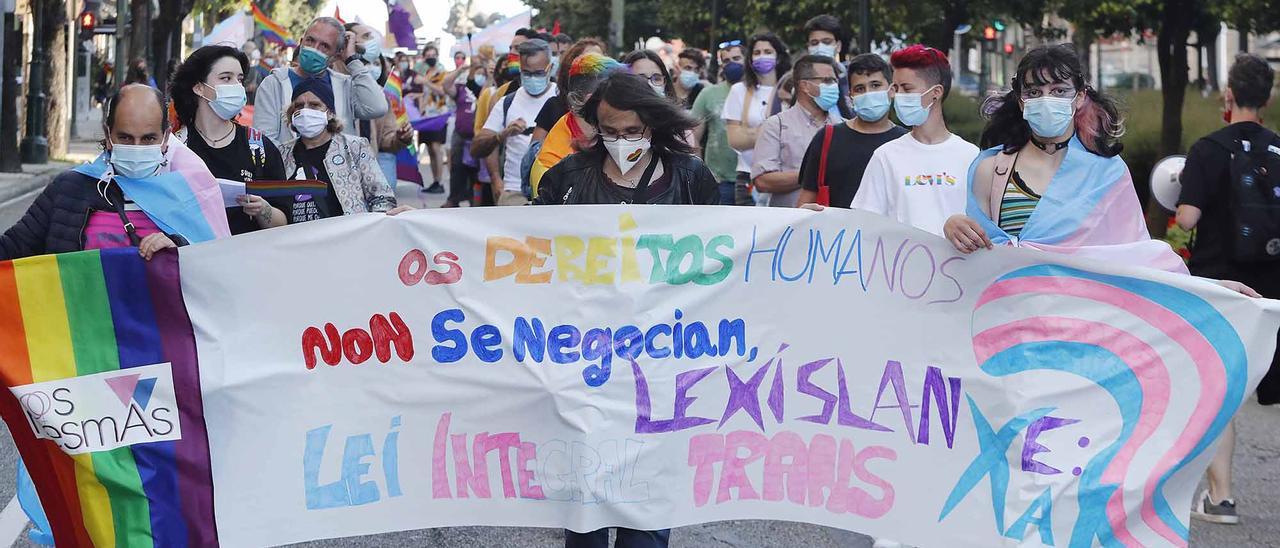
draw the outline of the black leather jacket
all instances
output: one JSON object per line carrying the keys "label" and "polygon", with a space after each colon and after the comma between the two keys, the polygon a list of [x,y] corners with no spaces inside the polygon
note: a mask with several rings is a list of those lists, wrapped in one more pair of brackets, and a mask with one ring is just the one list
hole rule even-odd
{"label": "black leather jacket", "polygon": [[[632,203],[632,191],[614,185],[603,173],[605,154],[597,150],[589,150],[570,155],[548,170],[541,179],[537,196],[532,203],[536,205],[613,204]],[[671,153],[659,155],[665,172],[671,176],[671,184],[662,194],[648,198],[647,204],[718,205],[719,201],[718,183],[708,168],[696,157],[684,154]]]}

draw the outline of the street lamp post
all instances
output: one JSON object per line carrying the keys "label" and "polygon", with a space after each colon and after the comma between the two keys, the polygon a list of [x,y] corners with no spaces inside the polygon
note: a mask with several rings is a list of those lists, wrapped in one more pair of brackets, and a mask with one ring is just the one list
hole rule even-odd
{"label": "street lamp post", "polygon": [[23,163],[43,164],[48,162],[48,142],[45,135],[46,119],[46,97],[44,87],[45,74],[44,28],[46,1],[34,0],[31,4],[33,12],[33,24],[32,35],[33,45],[29,72],[26,125],[28,130],[20,145]]}

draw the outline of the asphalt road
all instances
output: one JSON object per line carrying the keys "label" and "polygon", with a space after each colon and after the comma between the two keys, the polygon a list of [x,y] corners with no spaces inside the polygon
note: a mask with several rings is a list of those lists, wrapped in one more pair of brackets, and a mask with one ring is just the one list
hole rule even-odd
{"label": "asphalt road", "polygon": [[[1191,546],[1199,547],[1280,547],[1280,408],[1260,406],[1250,400],[1237,419],[1238,443],[1235,466],[1235,494],[1243,522],[1236,526],[1217,525],[1192,522]],[[872,544],[869,538],[858,534],[819,526],[775,521],[739,521],[706,524],[676,529],[672,535],[672,547],[816,547],[869,548]],[[534,528],[459,527],[416,531],[300,544],[306,547],[327,547],[424,546],[448,548],[504,546],[549,548],[563,546],[563,536],[559,530]],[[17,455],[7,429],[0,425],[0,505],[14,498]],[[444,196],[419,194],[416,186],[401,184],[397,193],[401,202],[417,206],[438,207]],[[7,228],[21,216],[33,198],[33,193],[25,198],[0,204],[0,227]],[[13,546],[34,546],[23,534],[13,542]],[[0,545],[11,542],[11,538],[0,538]],[[0,534],[4,520],[0,517]]]}

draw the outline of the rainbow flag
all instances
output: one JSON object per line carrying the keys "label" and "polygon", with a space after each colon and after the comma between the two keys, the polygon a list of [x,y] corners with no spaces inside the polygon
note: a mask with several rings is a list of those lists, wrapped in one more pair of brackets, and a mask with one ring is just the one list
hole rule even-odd
{"label": "rainbow flag", "polygon": [[270,18],[260,9],[256,3],[250,3],[253,17],[255,24],[261,31],[264,39],[275,44],[286,47],[296,47],[297,43],[293,38],[290,32]]}
{"label": "rainbow flag", "polygon": [[401,77],[394,71],[389,74],[384,86],[384,90],[397,100],[402,100],[403,96],[403,83]]}
{"label": "rainbow flag", "polygon": [[[396,179],[423,185],[424,181],[419,168],[419,164],[415,147],[410,144],[396,153]],[[392,111],[396,116],[397,127],[411,123],[405,106],[407,105],[399,94],[399,79],[396,77],[396,88],[391,88],[393,78],[389,77],[384,91],[386,95]]]}
{"label": "rainbow flag", "polygon": [[324,197],[328,195],[328,187],[324,182],[316,180],[285,180],[273,181],[259,180],[245,183],[245,192],[265,198],[282,197],[292,197],[302,194]]}
{"label": "rainbow flag", "polygon": [[[0,376],[11,390],[0,390],[0,412],[9,425],[29,425],[10,428],[13,439],[32,476],[58,546],[205,546],[217,544],[208,444],[204,421],[194,334],[181,295],[177,253],[162,253],[145,263],[133,248],[41,256],[0,263]],[[111,423],[101,418],[96,439],[78,417],[58,417],[46,392],[78,404],[68,413],[115,416]],[[147,420],[168,415],[170,432],[180,432],[169,440],[145,441],[162,432],[161,422],[107,436],[130,424],[135,410]],[[79,428],[80,437],[48,435],[64,418],[60,428]],[[55,392],[46,385],[75,387]],[[126,414],[131,418],[123,424],[113,422]],[[94,393],[100,396],[94,405],[87,404]]]}

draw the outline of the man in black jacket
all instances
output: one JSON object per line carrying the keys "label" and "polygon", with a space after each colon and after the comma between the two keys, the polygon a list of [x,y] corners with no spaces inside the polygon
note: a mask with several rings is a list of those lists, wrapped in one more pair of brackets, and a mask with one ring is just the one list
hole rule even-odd
{"label": "man in black jacket", "polygon": [[[165,234],[143,219],[147,217],[125,197],[114,181],[99,183],[98,179],[74,169],[61,174],[39,195],[23,217],[0,237],[0,261],[38,255],[79,251],[92,248],[111,247],[105,242],[117,242],[138,247],[141,255],[149,260],[158,250],[186,243],[180,236]],[[105,124],[107,154],[116,174],[149,175],[155,173],[165,161],[167,122],[167,106],[162,93],[148,86],[137,84],[123,87],[110,101]],[[126,225],[125,219],[135,222]]]}

